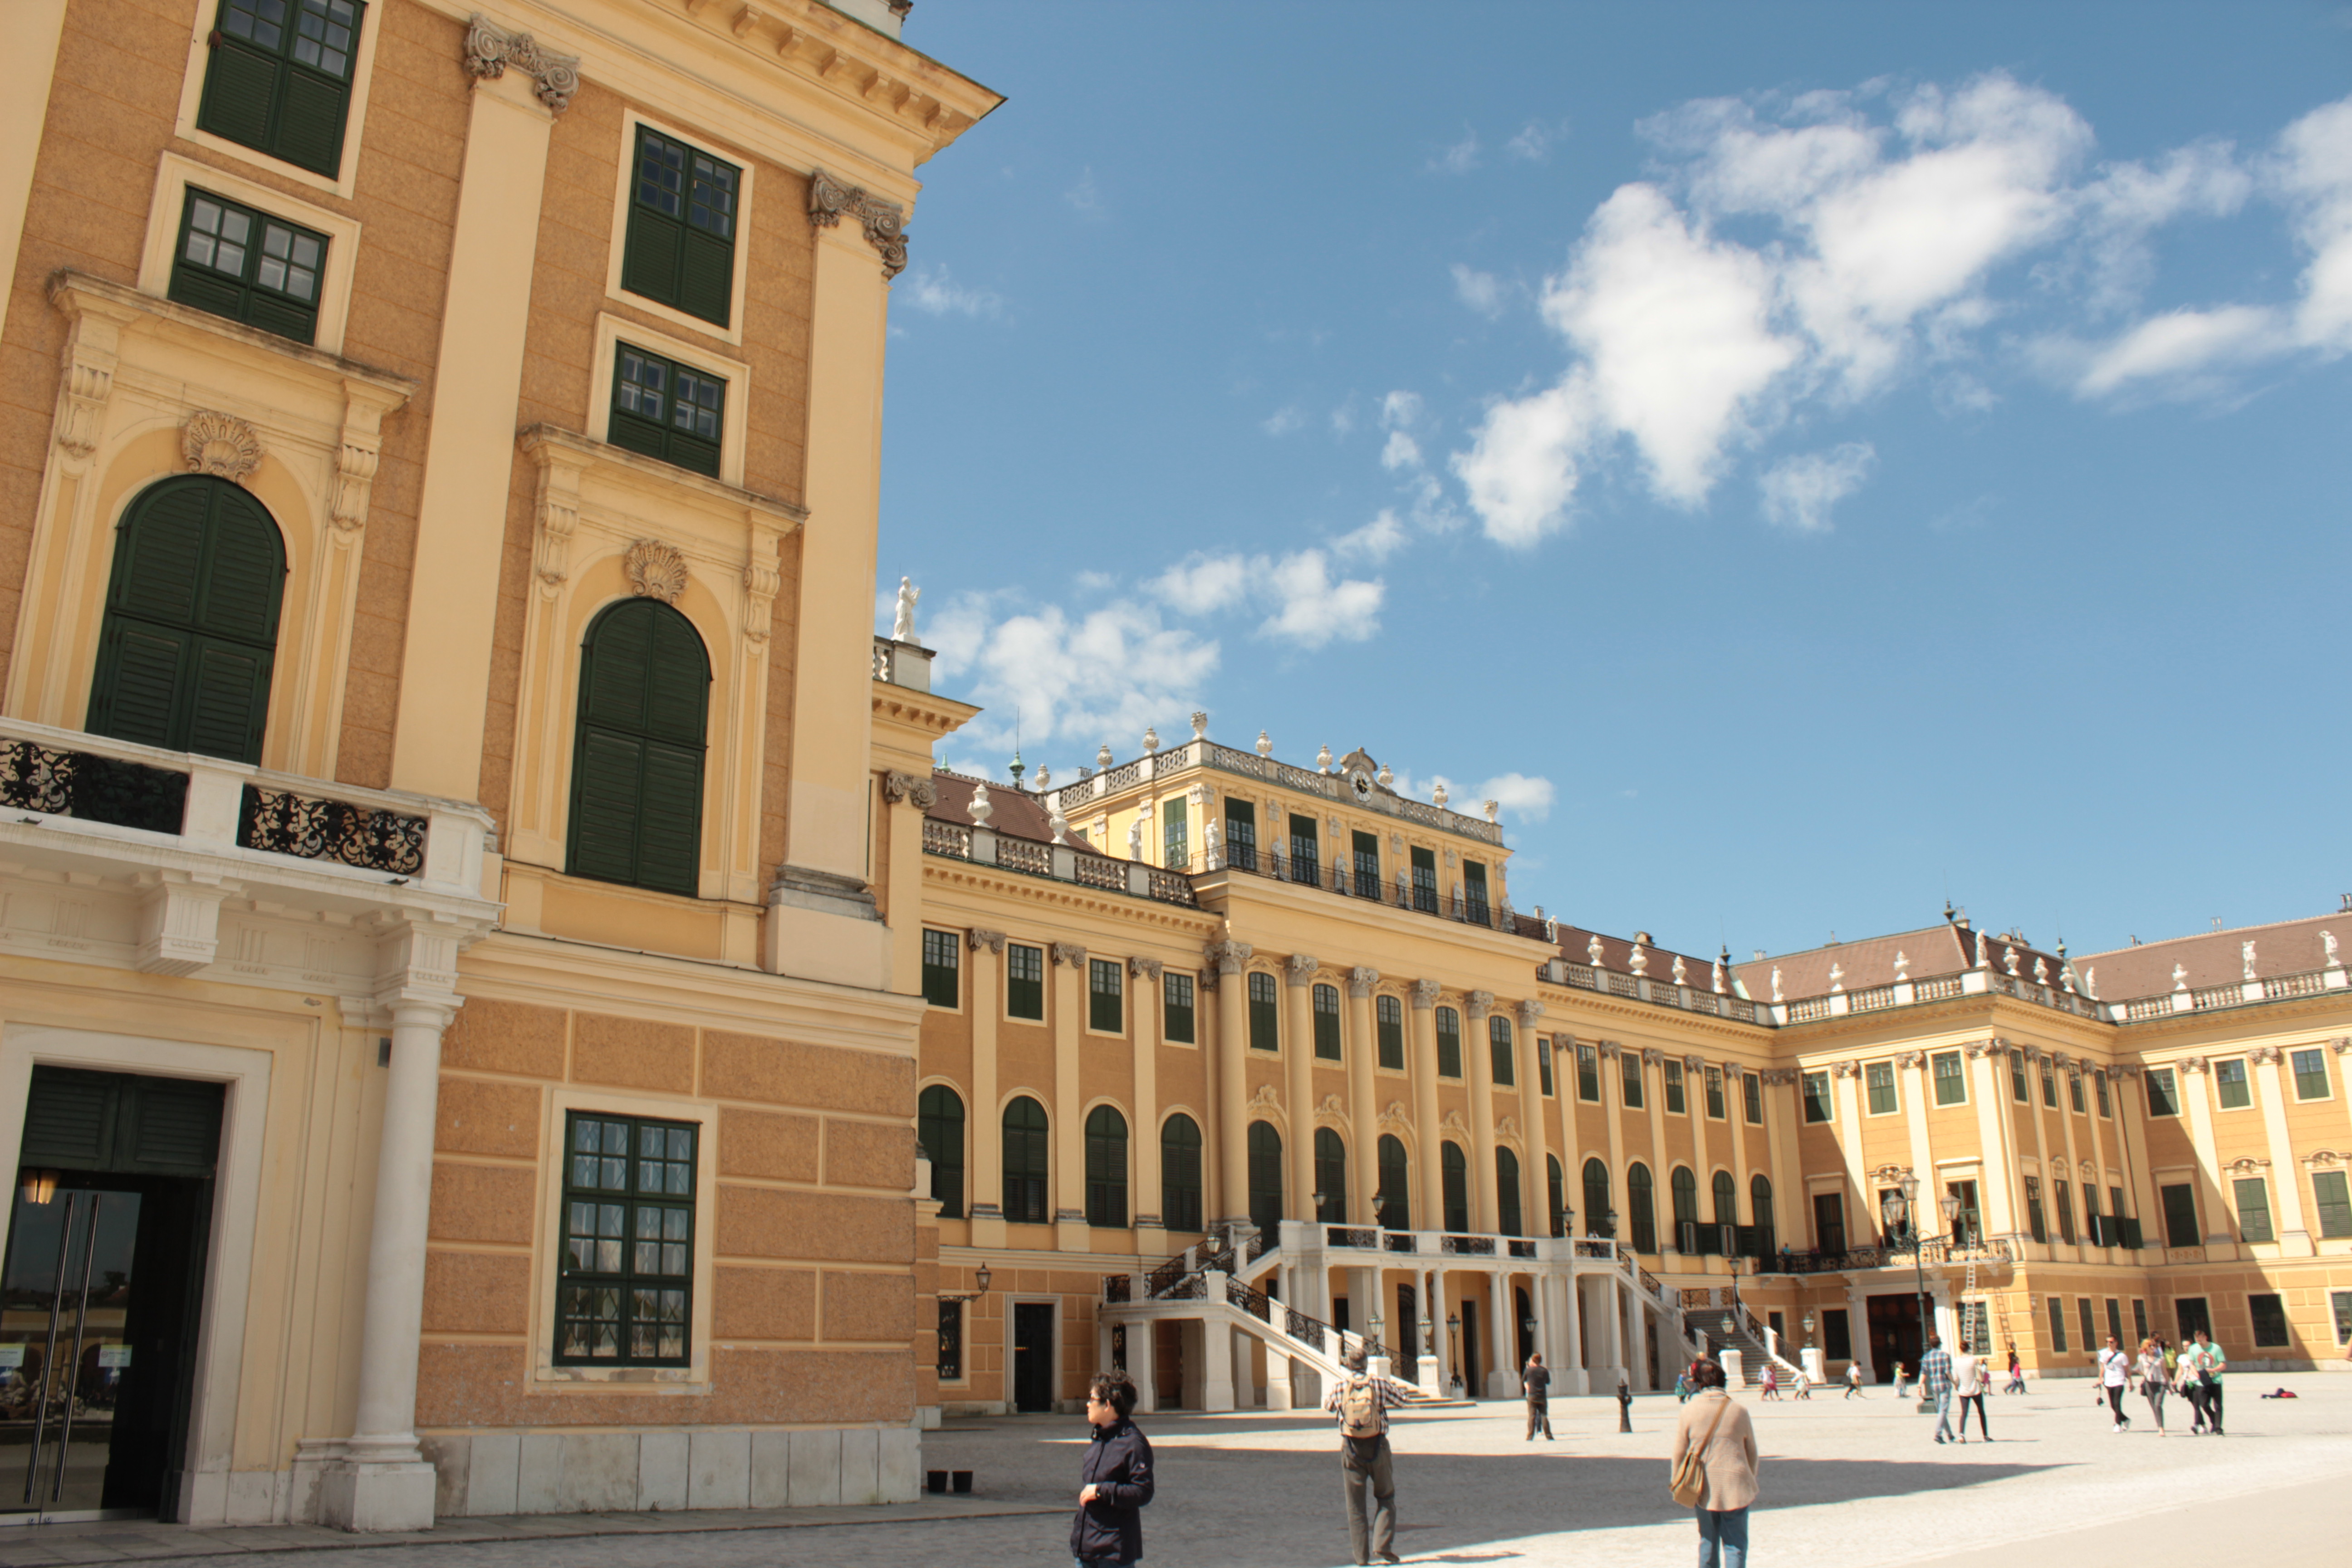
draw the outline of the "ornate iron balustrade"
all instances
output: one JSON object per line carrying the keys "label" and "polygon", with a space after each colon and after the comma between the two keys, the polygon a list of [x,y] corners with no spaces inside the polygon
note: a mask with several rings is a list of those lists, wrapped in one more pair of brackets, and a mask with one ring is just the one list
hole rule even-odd
{"label": "ornate iron balustrade", "polygon": [[1131,1301],[1131,1277],[1125,1274],[1110,1274],[1103,1277],[1103,1299],[1107,1304]]}
{"label": "ornate iron balustrade", "polygon": [[1380,1243],[1380,1233],[1377,1228],[1332,1226],[1326,1228],[1326,1243],[1327,1247],[1362,1249],[1378,1249]]}
{"label": "ornate iron balustrade", "polygon": [[243,790],[236,840],[241,847],[336,863],[411,878],[423,870],[427,818],[247,784]]}
{"label": "ornate iron balustrade", "polygon": [[182,830],[189,777],[184,773],[96,754],[50,748],[26,739],[0,742],[0,805],[159,833],[178,834]]}
{"label": "ornate iron balustrade", "polygon": [[1391,1231],[1383,1233],[1382,1244],[1385,1250],[1397,1253],[1418,1254],[1418,1237],[1411,1232]]}
{"label": "ornate iron balustrade", "polygon": [[1496,1252],[1496,1237],[1486,1236],[1446,1234],[1441,1237],[1441,1251],[1445,1254],[1491,1256]]}
{"label": "ornate iron balustrade", "polygon": [[1244,1264],[1254,1263],[1266,1253],[1279,1249],[1279,1235],[1267,1231],[1259,1231],[1251,1236],[1243,1250],[1243,1260]]}
{"label": "ornate iron balustrade", "polygon": [[1511,1258],[1531,1259],[1537,1257],[1537,1243],[1532,1240],[1514,1238],[1507,1241],[1508,1254]]}

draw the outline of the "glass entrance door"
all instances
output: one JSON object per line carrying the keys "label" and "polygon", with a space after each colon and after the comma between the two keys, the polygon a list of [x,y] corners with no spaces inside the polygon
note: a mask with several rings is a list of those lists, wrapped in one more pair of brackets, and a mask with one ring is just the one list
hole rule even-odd
{"label": "glass entrance door", "polygon": [[27,1172],[16,1193],[5,1270],[0,1268],[0,1510],[45,1518],[93,1517],[110,1508],[152,1512],[154,1498],[132,1501],[130,1494],[152,1490],[151,1479],[112,1475],[116,1409],[145,1368],[136,1365],[130,1335],[142,1194],[60,1185],[56,1172]]}

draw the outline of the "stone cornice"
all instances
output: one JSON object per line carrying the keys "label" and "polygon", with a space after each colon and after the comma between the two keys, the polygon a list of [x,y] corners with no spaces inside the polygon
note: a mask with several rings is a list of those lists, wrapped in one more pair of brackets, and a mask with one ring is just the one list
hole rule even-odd
{"label": "stone cornice", "polygon": [[[1556,1018],[1555,1027],[1567,1028],[1572,1019],[1589,1023],[1601,1017],[1630,1032],[1698,1035],[1755,1047],[1770,1041],[1776,1031],[1768,1024],[1748,1024],[1717,1016],[1686,1013],[1630,999],[1540,981],[1538,990],[1549,1016]],[[1598,1029],[1578,1027],[1573,1030],[1580,1037]]]}
{"label": "stone cornice", "polygon": [[900,723],[930,736],[942,737],[956,731],[982,710],[954,700],[877,679],[872,682],[871,711],[876,718]]}
{"label": "stone cornice", "polygon": [[[1219,920],[1209,912],[1119,893],[1104,891],[939,856],[924,856],[923,870],[926,886],[965,891],[979,899],[1007,900],[1073,912],[1074,919],[1086,920],[1110,917],[1140,925],[1160,927],[1174,934],[1169,939],[1192,952],[1219,931]],[[950,923],[950,910],[926,901],[925,913],[940,923]]]}

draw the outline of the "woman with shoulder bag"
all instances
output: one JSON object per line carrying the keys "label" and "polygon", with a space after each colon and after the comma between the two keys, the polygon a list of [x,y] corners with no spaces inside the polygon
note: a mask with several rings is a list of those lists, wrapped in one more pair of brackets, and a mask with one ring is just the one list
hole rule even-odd
{"label": "woman with shoulder bag", "polygon": [[1673,1448],[1670,1484],[1675,1500],[1695,1510],[1700,1538],[1699,1568],[1746,1568],[1748,1551],[1748,1510],[1758,1496],[1758,1454],[1748,1413],[1727,1394],[1723,1367],[1709,1358],[1695,1360],[1688,1370],[1696,1394],[1680,1414]]}
{"label": "woman with shoulder bag", "polygon": [[2167,1436],[2163,1419],[2163,1405],[2168,1387],[2164,1359],[2157,1342],[2153,1338],[2142,1341],[2136,1366],[2141,1392],[2147,1403],[2160,1436]]}

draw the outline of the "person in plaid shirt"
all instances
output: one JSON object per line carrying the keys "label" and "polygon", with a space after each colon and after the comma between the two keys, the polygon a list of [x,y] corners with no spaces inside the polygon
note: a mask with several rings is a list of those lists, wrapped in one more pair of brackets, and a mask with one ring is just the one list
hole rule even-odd
{"label": "person in plaid shirt", "polygon": [[1921,1359],[1918,1373],[1922,1398],[1932,1402],[1939,1416],[1934,1440],[1939,1445],[1952,1437],[1949,1417],[1953,1384],[1952,1362],[1949,1354],[1941,1347],[1939,1336],[1931,1333],[1928,1337],[1927,1352]]}
{"label": "person in plaid shirt", "polygon": [[[1345,1351],[1342,1365],[1349,1375],[1333,1384],[1324,1402],[1325,1412],[1335,1414],[1342,1438],[1341,1459],[1353,1562],[1359,1564],[1401,1562],[1394,1549],[1395,1515],[1393,1464],[1388,1436],[1388,1412],[1407,1404],[1407,1389],[1393,1379],[1369,1374],[1365,1350],[1360,1345]],[[1369,1521],[1364,1493],[1368,1487],[1371,1494]]]}

